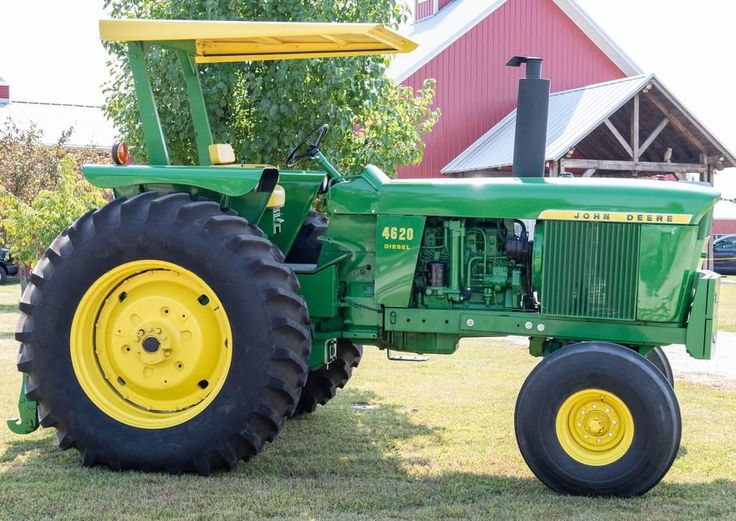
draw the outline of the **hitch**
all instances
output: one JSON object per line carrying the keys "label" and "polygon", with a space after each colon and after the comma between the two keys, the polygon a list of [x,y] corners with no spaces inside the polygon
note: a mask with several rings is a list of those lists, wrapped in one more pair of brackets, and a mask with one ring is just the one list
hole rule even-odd
{"label": "hitch", "polygon": [[38,429],[39,425],[37,401],[29,400],[26,396],[28,374],[23,374],[23,378],[18,405],[19,414],[19,418],[14,418],[7,420],[7,425],[10,430],[17,434],[29,434]]}
{"label": "hitch", "polygon": [[425,362],[431,359],[427,356],[421,355],[393,355],[389,349],[387,349],[386,352],[388,360],[393,361],[418,362]]}

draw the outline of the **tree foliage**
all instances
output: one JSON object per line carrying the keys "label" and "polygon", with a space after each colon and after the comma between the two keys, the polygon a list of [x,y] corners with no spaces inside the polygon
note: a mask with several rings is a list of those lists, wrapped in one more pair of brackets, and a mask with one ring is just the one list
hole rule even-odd
{"label": "tree foliage", "polygon": [[35,262],[58,235],[80,216],[89,210],[103,205],[105,201],[102,190],[95,188],[79,176],[76,158],[72,155],[67,155],[59,162],[54,189],[40,190],[30,203],[26,203],[4,191],[0,193],[0,212],[8,241],[12,246],[13,257],[21,264],[30,266]]}
{"label": "tree foliage", "polygon": [[63,147],[71,132],[66,130],[54,145],[46,146],[42,145],[43,132],[34,124],[26,128],[20,128],[13,120],[8,120],[0,130],[0,185],[5,190],[21,200],[27,202],[31,201],[41,190],[52,188],[57,181],[56,177],[58,163],[65,153]]}
{"label": "tree foliage", "polygon": [[104,204],[105,193],[86,182],[81,175],[81,164],[109,162],[108,153],[92,148],[77,148],[72,151],[66,147],[72,128],[67,129],[52,145],[43,144],[43,131],[34,124],[22,128],[9,119],[0,131],[0,235],[4,236],[4,243],[11,247],[13,256],[24,267],[31,267],[56,236],[87,210]]}
{"label": "tree foliage", "polygon": [[[434,95],[434,81],[429,81],[418,91],[397,85],[384,74],[389,60],[381,56],[350,58],[297,60],[206,65],[199,67],[215,141],[231,143],[248,162],[280,164],[302,135],[323,122],[332,126],[322,149],[343,168],[350,169],[357,156],[362,156],[393,174],[397,165],[417,163],[421,160],[424,146],[421,136],[431,130],[439,115],[431,106]],[[395,28],[406,21],[407,12],[404,4],[395,0],[328,0],[317,2],[305,0],[105,0],[114,17],[178,19],[361,22],[377,22]],[[172,161],[185,164],[196,162],[196,150],[180,66],[174,53],[154,47],[149,54],[148,67]],[[110,63],[110,80],[106,87],[106,112],[131,145],[136,158],[143,158],[143,138],[135,101],[132,77],[128,68],[125,46],[111,42],[107,47],[113,58]],[[363,137],[370,137],[372,146],[365,150]]]}

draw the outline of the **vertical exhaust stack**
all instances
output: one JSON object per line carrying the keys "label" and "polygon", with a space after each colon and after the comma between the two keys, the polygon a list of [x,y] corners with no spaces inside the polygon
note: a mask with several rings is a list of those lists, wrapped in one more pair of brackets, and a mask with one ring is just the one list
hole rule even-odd
{"label": "vertical exhaust stack", "polygon": [[519,80],[513,165],[513,176],[518,177],[543,177],[545,168],[548,113],[549,106],[550,80],[541,78],[542,58],[514,56],[506,65],[517,68],[526,63],[526,78]]}

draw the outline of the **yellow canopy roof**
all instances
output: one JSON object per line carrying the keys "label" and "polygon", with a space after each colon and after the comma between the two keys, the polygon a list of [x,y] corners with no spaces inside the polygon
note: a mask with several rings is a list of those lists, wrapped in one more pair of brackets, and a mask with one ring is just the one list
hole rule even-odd
{"label": "yellow canopy roof", "polygon": [[404,53],[414,50],[418,45],[380,24],[352,23],[255,22],[245,21],[136,20],[117,20],[100,20],[100,36],[103,41],[131,41],[154,42],[162,44],[193,44],[195,60],[199,63],[276,60]]}

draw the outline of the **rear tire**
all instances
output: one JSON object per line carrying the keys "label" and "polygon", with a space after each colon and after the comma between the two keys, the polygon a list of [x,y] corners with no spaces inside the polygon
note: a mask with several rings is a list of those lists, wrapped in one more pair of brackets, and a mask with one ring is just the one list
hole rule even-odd
{"label": "rear tire", "polygon": [[3,267],[0,267],[0,285],[7,283],[8,275],[7,273]]}
{"label": "rear tire", "polygon": [[666,355],[661,347],[656,347],[647,354],[646,359],[650,361],[658,369],[662,372],[669,382],[674,389],[675,384],[673,371],[670,363]]}
{"label": "rear tire", "polygon": [[[295,409],[307,375],[311,338],[306,307],[293,272],[283,264],[283,256],[257,229],[238,216],[223,214],[216,202],[193,202],[188,195],[144,193],[128,200],[118,199],[86,215],[58,237],[38,263],[20,303],[22,313],[16,338],[21,343],[18,368],[29,375],[26,397],[38,402],[41,425],[56,428],[60,448],[77,447],[86,466],[105,464],[112,468],[175,473],[194,472],[206,475],[217,469],[234,467],[240,459],[248,459],[260,452],[265,442],[273,440]],[[120,339],[122,330],[111,330],[109,338],[99,333],[120,324],[124,334],[128,318],[147,337],[141,342]],[[152,401],[170,395],[181,404],[162,410],[138,401],[132,383],[143,383],[135,389]],[[213,357],[229,357],[230,362],[212,373],[220,379],[196,380]],[[108,297],[94,299],[94,290],[122,269],[128,276],[121,282],[113,281]],[[208,291],[190,301],[186,288],[176,282],[188,278]],[[89,362],[107,363],[117,357],[128,361],[112,367],[119,372],[110,375]],[[181,393],[165,375],[184,375]],[[163,389],[147,388],[147,376],[163,375],[155,384]],[[89,303],[93,320],[87,327],[83,310]],[[177,331],[167,320],[192,325]],[[186,358],[193,348],[200,358]],[[143,268],[126,272],[128,266]]]}
{"label": "rear tire", "polygon": [[335,396],[338,388],[343,388],[352,376],[353,369],[357,367],[362,357],[363,349],[362,345],[355,344],[346,339],[337,339],[336,358],[327,366],[309,372],[307,382],[302,391],[301,397],[296,409],[294,416],[315,411],[317,405],[324,405]]}
{"label": "rear tire", "polygon": [[543,483],[556,492],[577,495],[610,495],[627,497],[643,494],[660,481],[672,465],[679,447],[681,434],[680,412],[672,387],[661,372],[635,352],[622,346],[603,342],[583,342],[566,347],[548,356],[530,373],[519,394],[515,414],[515,430],[520,451],[532,471]]}

